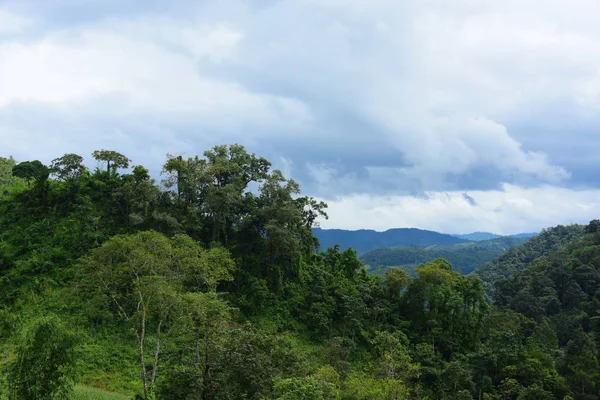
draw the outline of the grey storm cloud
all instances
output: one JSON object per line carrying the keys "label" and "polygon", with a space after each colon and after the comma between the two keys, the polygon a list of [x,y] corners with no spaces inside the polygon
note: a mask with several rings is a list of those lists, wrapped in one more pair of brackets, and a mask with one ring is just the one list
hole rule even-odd
{"label": "grey storm cloud", "polygon": [[240,1],[74,1],[11,0],[0,2],[0,136],[3,142],[2,155],[49,160],[67,151],[87,155],[99,147],[114,147],[157,173],[167,152],[194,155],[216,144],[237,142],[265,157],[302,184],[305,193],[338,201],[345,196],[421,196],[428,192],[456,192],[458,204],[480,205],[471,192],[503,191],[507,184],[527,188],[550,186],[575,190],[598,187],[600,109],[600,51],[598,47],[600,6],[580,0],[566,10],[559,0],[548,1],[542,11],[535,0],[501,2],[357,0]]}

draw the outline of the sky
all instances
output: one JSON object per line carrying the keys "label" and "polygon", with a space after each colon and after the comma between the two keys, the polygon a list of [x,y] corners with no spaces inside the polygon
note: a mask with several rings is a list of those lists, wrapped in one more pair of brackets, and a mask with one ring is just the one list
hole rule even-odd
{"label": "sky", "polygon": [[304,194],[327,201],[329,218],[321,223],[322,228],[377,229],[413,227],[451,233],[487,231],[503,234],[535,231],[560,224],[585,223],[600,216],[600,24],[600,2],[593,0],[535,0],[194,0],[0,0],[0,156],[13,156],[19,161],[37,159],[47,163],[65,153],[79,153],[90,163],[93,149],[116,149],[150,169],[157,178],[167,153],[195,156],[217,144],[240,143],[300,183]]}

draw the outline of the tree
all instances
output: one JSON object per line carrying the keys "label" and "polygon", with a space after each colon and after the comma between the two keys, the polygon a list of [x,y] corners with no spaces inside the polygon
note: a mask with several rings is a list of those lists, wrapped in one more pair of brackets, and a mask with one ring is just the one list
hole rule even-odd
{"label": "tree", "polygon": [[455,351],[464,351],[474,347],[479,340],[483,320],[489,308],[488,304],[485,302],[483,284],[478,278],[466,277],[457,272],[452,270],[452,266],[446,261],[442,259],[438,259],[417,268],[418,279],[412,281],[402,299],[405,312],[413,325],[412,335],[418,340],[427,338],[434,348],[441,351],[446,357]]}
{"label": "tree", "polygon": [[594,393],[597,393],[597,384],[600,370],[597,355],[596,347],[589,335],[579,328],[574,333],[571,339],[565,347],[564,354],[558,361],[559,369],[568,380],[574,393],[582,396]]}
{"label": "tree", "polygon": [[340,399],[339,376],[332,366],[321,367],[315,374],[306,377],[298,378],[291,378],[281,379],[275,382],[274,389],[275,394],[277,400],[335,400]]}
{"label": "tree", "polygon": [[148,169],[140,165],[137,165],[133,167],[133,174],[134,180],[136,184],[141,184],[141,183],[150,181],[151,177],[150,177]]}
{"label": "tree", "polygon": [[600,220],[596,219],[590,221],[588,225],[586,226],[585,231],[587,233],[597,233],[600,228]]}
{"label": "tree", "polygon": [[39,183],[43,182],[47,180],[49,176],[49,169],[38,160],[28,161],[22,162],[18,164],[13,167],[12,172],[13,176],[18,177],[24,179],[29,182],[32,181]]}
{"label": "tree", "polygon": [[225,383],[218,378],[223,368],[224,356],[233,349],[228,345],[229,333],[228,328],[231,324],[231,308],[214,293],[188,293],[182,296],[185,311],[174,333],[176,340],[173,345],[165,347],[166,361],[168,372],[158,384],[157,391],[161,399],[182,399],[193,398],[212,399],[216,386],[221,386]]}
{"label": "tree", "polygon": [[69,153],[71,154],[66,154],[59,158],[54,159],[49,170],[60,180],[72,183],[78,179],[82,175],[85,170],[85,166],[83,164],[83,157],[79,156],[80,155]]}
{"label": "tree", "polygon": [[407,386],[403,381],[391,379],[378,379],[363,373],[353,373],[344,383],[345,388],[344,393],[348,398],[360,400],[410,400],[416,398],[411,392]]}
{"label": "tree", "polygon": [[109,150],[96,150],[91,155],[99,162],[106,163],[106,170],[107,174],[114,176],[119,168],[128,168],[130,161],[131,160],[122,154],[115,151]]}
{"label": "tree", "polygon": [[[108,297],[114,306],[116,311],[133,330],[138,348],[138,360],[140,364],[141,376],[145,399],[153,391],[158,371],[160,355],[164,341],[187,313],[185,299],[181,297],[184,292],[214,291],[219,281],[231,278],[229,271],[233,265],[227,253],[221,249],[213,249],[204,252],[197,243],[186,235],[176,235],[171,239],[150,230],[133,235],[123,235],[115,236],[81,260],[83,279],[88,285],[95,289],[98,295]],[[151,330],[155,344],[152,356],[152,365],[149,370],[146,365],[146,347]]]}
{"label": "tree", "polygon": [[0,157],[0,197],[5,196],[18,189],[23,187],[24,183],[22,179],[18,178],[13,175],[13,168],[16,164],[16,161],[12,157],[6,158]]}
{"label": "tree", "polygon": [[22,162],[14,166],[12,170],[13,176],[23,179],[29,183],[30,188],[32,180],[34,184],[32,195],[39,198],[42,207],[45,207],[47,202],[48,184],[48,179],[50,171],[48,167],[37,160],[29,161]]}
{"label": "tree", "polygon": [[404,289],[409,282],[411,278],[406,271],[400,268],[395,267],[391,267],[386,270],[385,275],[385,283],[388,289],[388,291],[391,297],[395,297],[399,296],[400,292]]}
{"label": "tree", "polygon": [[20,400],[69,399],[75,377],[75,356],[74,349],[79,339],[72,333],[55,317],[45,317],[34,322],[26,331],[22,342],[17,351],[16,359],[10,367],[8,378],[11,399]]}
{"label": "tree", "polygon": [[419,366],[413,364],[407,348],[408,342],[408,338],[402,332],[398,331],[393,333],[385,332],[375,332],[375,335],[371,342],[374,351],[373,352],[376,357],[375,362],[375,368],[376,376],[386,379],[395,380],[402,380],[405,384],[419,375]]}

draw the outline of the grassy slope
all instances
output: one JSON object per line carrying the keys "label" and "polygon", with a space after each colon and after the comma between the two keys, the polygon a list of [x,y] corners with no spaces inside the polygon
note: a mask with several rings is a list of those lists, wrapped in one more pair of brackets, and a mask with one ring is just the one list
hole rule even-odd
{"label": "grassy slope", "polygon": [[72,396],[72,400],[131,400],[131,396],[124,395],[105,391],[99,389],[83,386],[75,386],[74,392]]}

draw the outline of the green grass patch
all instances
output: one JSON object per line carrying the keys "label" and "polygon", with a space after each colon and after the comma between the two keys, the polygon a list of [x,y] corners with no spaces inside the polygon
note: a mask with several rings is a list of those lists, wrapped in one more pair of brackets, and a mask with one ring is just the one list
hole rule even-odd
{"label": "green grass patch", "polygon": [[72,400],[131,400],[131,396],[124,395],[116,393],[107,392],[100,389],[82,386],[76,386],[73,393]]}

